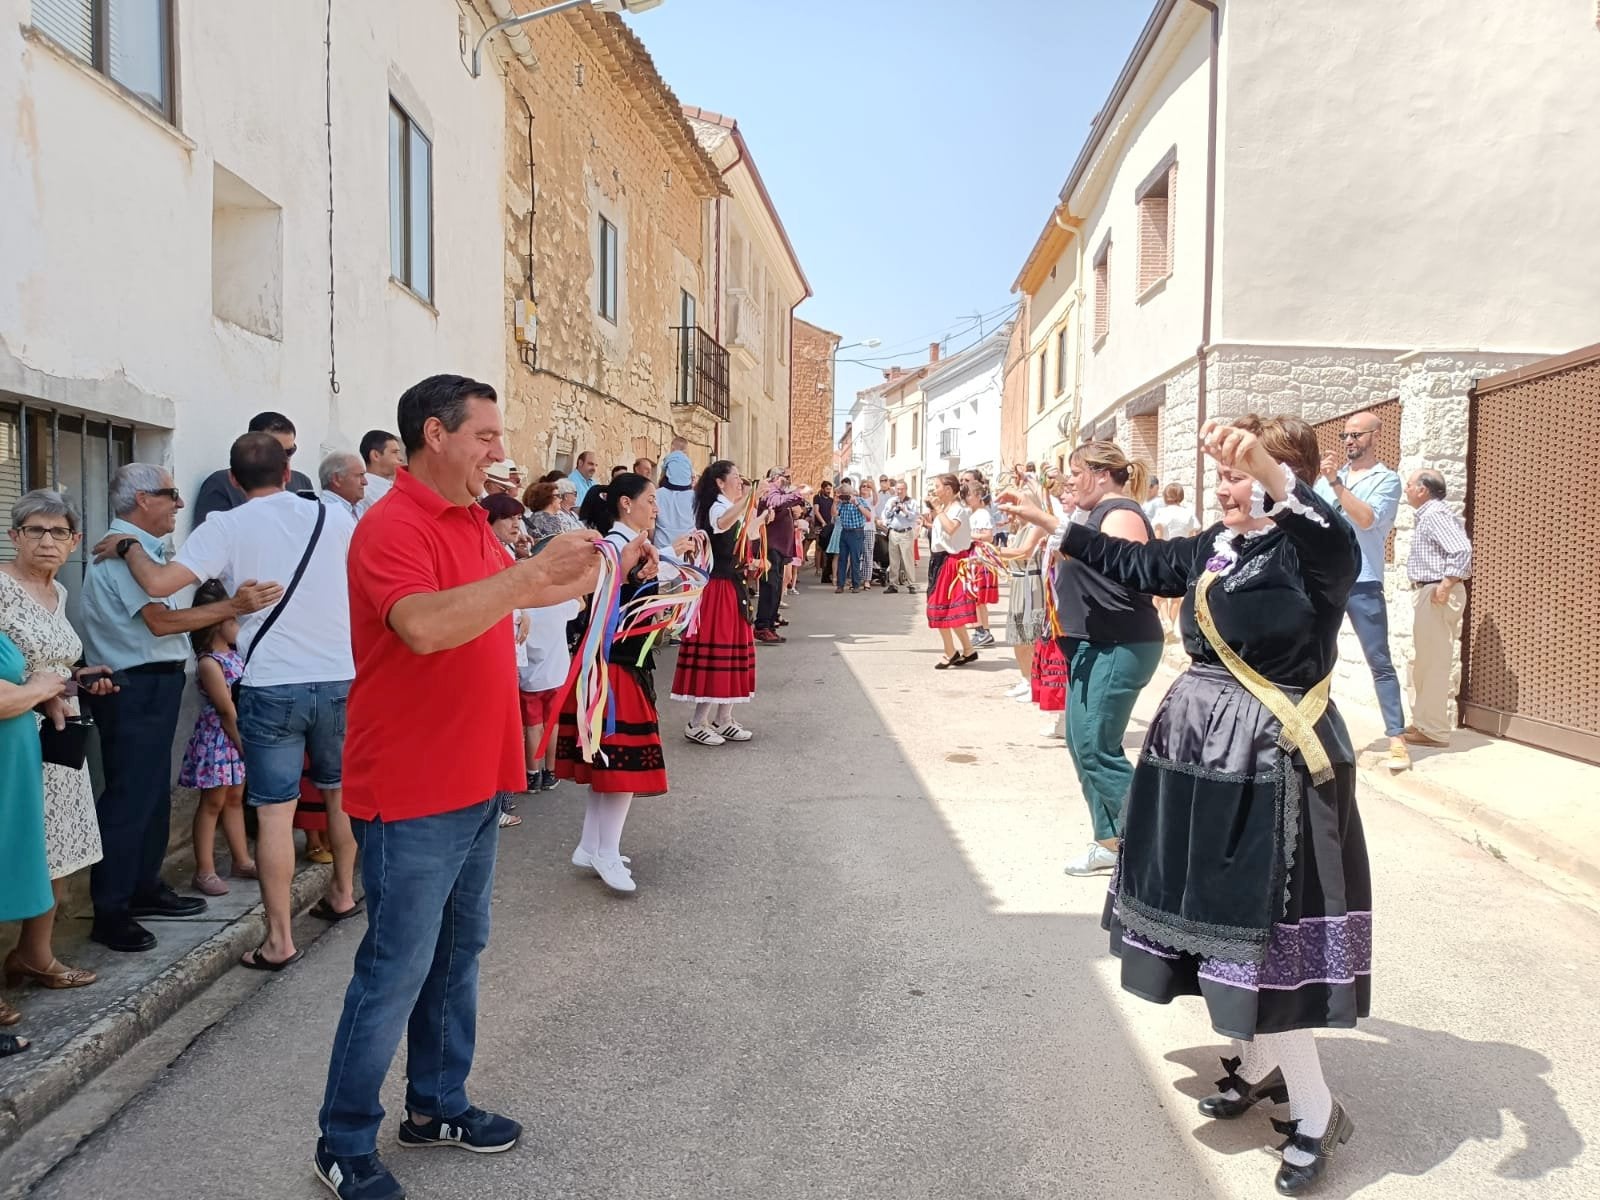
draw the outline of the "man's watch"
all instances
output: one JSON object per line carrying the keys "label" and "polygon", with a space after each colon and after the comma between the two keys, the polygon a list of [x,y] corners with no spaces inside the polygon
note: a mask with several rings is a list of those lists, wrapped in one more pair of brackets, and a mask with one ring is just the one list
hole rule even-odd
{"label": "man's watch", "polygon": [[115,548],[116,557],[125,560],[131,548],[138,543],[138,539],[134,537],[125,537],[117,542]]}

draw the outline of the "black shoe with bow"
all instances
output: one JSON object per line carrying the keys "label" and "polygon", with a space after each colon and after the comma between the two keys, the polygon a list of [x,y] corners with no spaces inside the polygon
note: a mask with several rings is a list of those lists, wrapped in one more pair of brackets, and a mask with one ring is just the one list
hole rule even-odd
{"label": "black shoe with bow", "polygon": [[1322,1177],[1337,1147],[1348,1141],[1354,1132],[1353,1121],[1336,1099],[1327,1129],[1320,1138],[1298,1133],[1298,1121],[1272,1121],[1273,1128],[1288,1139],[1278,1149],[1285,1151],[1292,1148],[1315,1157],[1311,1163],[1301,1165],[1285,1160],[1278,1170],[1275,1183],[1276,1189],[1281,1195],[1296,1196],[1310,1191]]}
{"label": "black shoe with bow", "polygon": [[[1227,1075],[1216,1082],[1217,1093],[1206,1097],[1199,1102],[1199,1109],[1203,1115],[1215,1119],[1232,1119],[1242,1115],[1257,1104],[1265,1100],[1278,1104],[1285,1103],[1289,1095],[1280,1069],[1276,1068],[1263,1080],[1255,1084],[1248,1083],[1237,1074],[1242,1059],[1236,1057],[1221,1059]],[[1230,1091],[1234,1093],[1234,1098],[1224,1094]]]}

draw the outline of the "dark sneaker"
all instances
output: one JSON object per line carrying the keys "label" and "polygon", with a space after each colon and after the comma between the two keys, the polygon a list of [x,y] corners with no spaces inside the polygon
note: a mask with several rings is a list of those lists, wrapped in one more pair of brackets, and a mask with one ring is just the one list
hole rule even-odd
{"label": "dark sneaker", "polygon": [[169,886],[162,884],[155,893],[135,899],[128,910],[132,917],[164,917],[177,918],[195,916],[206,911],[207,903],[203,898],[182,896]]}
{"label": "dark sneaker", "polygon": [[314,1155],[314,1165],[317,1176],[341,1200],[404,1200],[405,1192],[399,1183],[383,1165],[376,1154],[344,1157],[336,1157],[327,1150],[324,1140],[319,1138]]}
{"label": "dark sneaker", "polygon": [[452,1146],[483,1154],[498,1153],[510,1150],[521,1136],[522,1126],[512,1119],[473,1107],[454,1117],[417,1124],[408,1117],[400,1124],[398,1136],[400,1144],[407,1147]]}
{"label": "dark sneaker", "polygon": [[541,772],[540,791],[546,791],[553,790],[557,786],[559,781],[553,770],[549,769],[545,769]]}

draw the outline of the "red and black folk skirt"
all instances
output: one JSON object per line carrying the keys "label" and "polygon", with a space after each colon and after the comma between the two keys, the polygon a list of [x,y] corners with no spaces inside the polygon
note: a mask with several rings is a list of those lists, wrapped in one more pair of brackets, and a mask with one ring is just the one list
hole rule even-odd
{"label": "red and black folk skirt", "polygon": [[756,658],[753,633],[739,585],[725,578],[712,578],[701,600],[695,633],[680,642],[670,697],[676,701],[723,704],[747,702],[756,691]]}
{"label": "red and black folk skirt", "polygon": [[1000,597],[998,577],[992,568],[982,563],[974,563],[970,572],[973,582],[974,601],[976,605],[989,606],[998,606]]}
{"label": "red and black folk skirt", "polygon": [[1030,679],[1032,700],[1043,711],[1048,713],[1063,712],[1066,707],[1066,694],[1069,678],[1068,663],[1056,639],[1047,632],[1033,644],[1032,670]]}
{"label": "red and black folk skirt", "polygon": [[602,735],[599,751],[592,762],[583,761],[579,740],[576,709],[577,688],[568,688],[557,722],[555,775],[589,785],[597,792],[632,793],[645,796],[659,795],[669,790],[651,676],[623,664],[607,663],[608,678],[615,705],[615,729]]}
{"label": "red and black folk skirt", "polygon": [[926,613],[929,627],[934,629],[967,627],[976,624],[976,606],[974,597],[960,578],[959,563],[970,555],[970,549],[959,552],[934,551],[930,559]]}

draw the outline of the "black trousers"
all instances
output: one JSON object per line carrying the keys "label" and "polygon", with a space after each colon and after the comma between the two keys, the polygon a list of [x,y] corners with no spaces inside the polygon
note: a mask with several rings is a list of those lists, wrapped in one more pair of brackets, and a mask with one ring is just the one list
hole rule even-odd
{"label": "black trousers", "polygon": [[776,630],[783,591],[784,574],[788,556],[769,545],[767,559],[769,568],[759,583],[757,610],[755,624],[756,629]]}
{"label": "black trousers", "polygon": [[121,691],[111,695],[89,699],[99,732],[106,787],[96,803],[104,857],[91,868],[90,889],[96,917],[124,916],[134,899],[150,897],[160,885],[160,873],[169,843],[171,807],[171,756],[185,684],[185,675],[181,669],[162,673],[115,673]]}

